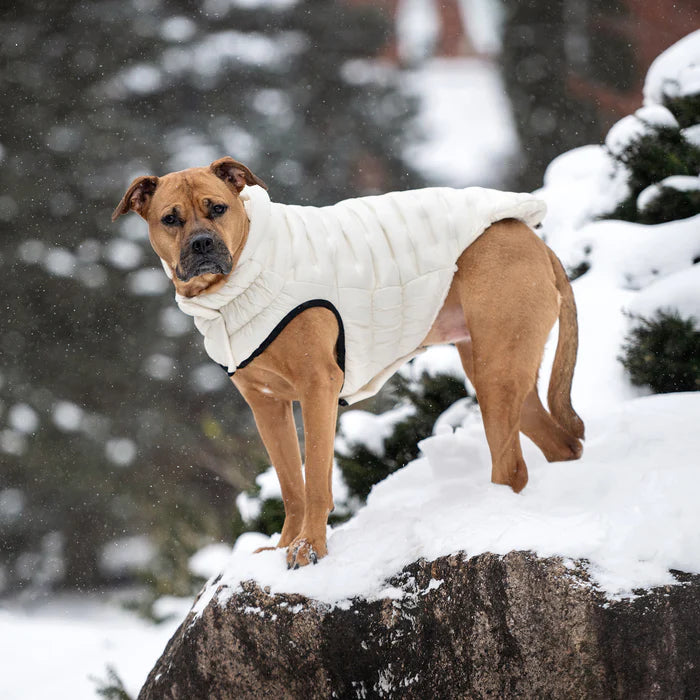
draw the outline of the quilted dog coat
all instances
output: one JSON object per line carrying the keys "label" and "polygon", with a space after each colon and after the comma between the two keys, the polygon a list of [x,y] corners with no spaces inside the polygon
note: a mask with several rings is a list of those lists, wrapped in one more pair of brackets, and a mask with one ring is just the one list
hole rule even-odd
{"label": "quilted dog coat", "polygon": [[194,318],[210,357],[232,374],[260,354],[294,317],[309,307],[324,306],[335,313],[339,326],[337,357],[345,378],[340,397],[347,404],[372,396],[402,364],[421,351],[420,345],[436,318],[448,292],[460,254],[491,224],[505,218],[516,218],[533,227],[540,222],[546,210],[544,202],[528,194],[508,193],[475,187],[463,189],[431,188],[350,199],[323,208],[272,203],[264,188],[247,185],[240,194],[250,222],[249,234],[237,265],[224,286],[215,292],[191,298],[175,295],[180,309]]}

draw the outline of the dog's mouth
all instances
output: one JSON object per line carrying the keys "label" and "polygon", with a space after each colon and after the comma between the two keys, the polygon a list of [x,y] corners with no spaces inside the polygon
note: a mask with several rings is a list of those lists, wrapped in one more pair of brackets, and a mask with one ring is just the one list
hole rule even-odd
{"label": "dog's mouth", "polygon": [[178,265],[175,271],[177,277],[180,281],[185,282],[204,274],[219,274],[226,275],[230,273],[232,268],[230,257],[227,261],[223,261],[217,258],[207,258],[202,260],[198,260],[195,264],[187,264],[183,266],[181,260],[181,265]]}
{"label": "dog's mouth", "polygon": [[205,245],[193,245],[191,240],[181,250],[180,260],[175,270],[175,274],[180,281],[186,282],[196,277],[206,274],[213,274],[228,275],[232,269],[232,257],[227,247],[217,235],[209,235]]}

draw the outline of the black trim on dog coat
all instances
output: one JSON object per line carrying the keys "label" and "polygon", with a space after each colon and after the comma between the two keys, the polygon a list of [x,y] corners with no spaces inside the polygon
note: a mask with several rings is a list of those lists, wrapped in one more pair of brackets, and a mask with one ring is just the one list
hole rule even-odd
{"label": "black trim on dog coat", "polygon": [[[243,368],[264,352],[267,348],[293,319],[307,309],[320,307],[330,310],[336,318],[338,325],[338,336],[336,344],[336,360],[341,371],[345,372],[345,335],[343,321],[337,309],[333,303],[324,299],[313,299],[299,305],[286,314],[265,339],[252,354],[238,365],[237,370]],[[226,371],[229,376],[233,376],[235,372],[229,372],[225,366],[219,365]],[[348,405],[344,399],[339,399],[340,405]]]}

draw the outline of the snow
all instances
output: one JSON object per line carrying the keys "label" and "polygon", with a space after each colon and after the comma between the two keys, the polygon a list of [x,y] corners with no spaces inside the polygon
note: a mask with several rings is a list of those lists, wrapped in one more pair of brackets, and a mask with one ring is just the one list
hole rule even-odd
{"label": "snow", "polygon": [[114,438],[107,440],[105,446],[105,455],[111,462],[117,466],[123,467],[127,466],[133,461],[136,456],[137,450],[135,442],[128,438]]}
{"label": "snow", "polygon": [[162,24],[161,31],[161,36],[165,39],[172,42],[183,42],[192,38],[197,30],[196,24],[186,16],[179,15],[171,17]]}
{"label": "snow", "polygon": [[73,275],[77,264],[75,256],[71,252],[64,248],[60,247],[55,247],[47,251],[43,260],[43,265],[48,272],[57,276],[64,277],[69,277]]}
{"label": "snow", "polygon": [[3,660],[3,670],[0,674],[0,697],[6,700],[44,700],[48,698],[70,698],[74,700],[95,700],[97,683],[94,679],[107,680],[107,666],[112,666],[123,680],[128,692],[136,696],[154,662],[179,623],[179,619],[156,625],[118,608],[116,603],[107,604],[84,595],[56,598],[48,602],[33,602],[29,605],[0,608],[0,654]]}
{"label": "snow", "polygon": [[129,274],[127,278],[127,285],[132,294],[146,296],[159,295],[168,289],[170,283],[168,279],[164,277],[160,269],[152,268],[142,268]]}
{"label": "snow", "polygon": [[643,136],[653,133],[654,124],[650,124],[639,118],[634,114],[625,117],[619,121],[610,129],[605,140],[605,144],[612,155],[619,155],[633,141],[638,139]]}
{"label": "snow", "polygon": [[194,368],[191,373],[190,378],[190,384],[196,392],[201,393],[212,392],[226,388],[230,385],[230,381],[226,373],[222,371],[220,367],[210,362],[207,362]]}
{"label": "snow", "polygon": [[25,403],[13,404],[8,413],[8,423],[10,427],[19,432],[29,434],[36,432],[40,422],[39,417],[35,410]]}
{"label": "snow", "polygon": [[278,480],[274,468],[270,467],[256,478],[256,483],[260,490],[259,493],[259,498],[262,500],[273,498],[281,498],[281,493]]}
{"label": "snow", "polygon": [[134,268],[140,263],[143,256],[143,249],[137,244],[129,240],[121,238],[115,238],[107,244],[105,251],[105,256],[111,265],[123,270],[129,270]]}
{"label": "snow", "polygon": [[231,548],[226,544],[218,543],[205,546],[189,559],[189,568],[192,573],[206,579],[216,575],[222,568],[230,554]]}
{"label": "snow", "polygon": [[163,54],[163,67],[166,73],[175,75],[191,71],[203,77],[215,75],[230,63],[235,63],[281,70],[287,62],[295,56],[303,46],[303,40],[300,34],[293,32],[283,32],[274,37],[255,32],[242,32],[231,30],[218,32],[207,34],[206,39],[188,46],[168,49]]}
{"label": "snow", "polygon": [[662,104],[664,96],[688,95],[700,91],[700,30],[695,30],[666,50],[653,61],[646,76],[643,93],[645,105],[650,104]]}
{"label": "snow", "polygon": [[627,116],[617,122],[608,132],[605,143],[611,154],[618,155],[633,141],[645,135],[653,133],[655,129],[664,128],[672,128],[677,129],[679,125],[672,113],[665,106],[654,104],[649,104],[637,110],[633,115]]}
{"label": "snow", "polygon": [[5,429],[0,432],[0,450],[8,454],[21,455],[26,451],[26,439],[23,434],[13,430]]}
{"label": "snow", "polygon": [[401,59],[409,65],[427,58],[432,55],[439,37],[441,26],[440,17],[434,0],[399,0],[396,7],[396,37],[398,52]]}
{"label": "snow", "polygon": [[54,425],[64,432],[71,432],[76,431],[80,428],[83,418],[83,410],[77,405],[68,401],[57,401],[53,408],[52,417]]}
{"label": "snow", "polygon": [[238,8],[251,10],[263,7],[266,9],[281,10],[289,8],[296,4],[297,0],[206,0],[204,4],[204,11],[208,13],[223,13]]}
{"label": "snow", "polygon": [[502,43],[502,35],[505,11],[503,4],[486,0],[459,0],[460,10],[465,28],[468,32],[470,41],[477,52],[487,54],[496,54],[500,51]]}
{"label": "snow", "polygon": [[[250,522],[256,519],[261,512],[262,502],[268,499],[281,499],[281,492],[274,466],[270,467],[256,477],[257,493],[253,495],[243,492],[236,497],[236,506],[244,522]],[[354,510],[355,504],[348,502],[350,496],[346,485],[339,470],[334,468],[332,474],[332,487],[336,512],[340,513],[349,508]]]}
{"label": "snow", "polygon": [[650,104],[641,108],[636,111],[634,116],[638,119],[647,124],[658,127],[678,128],[679,124],[671,111],[662,105]]}
{"label": "snow", "polygon": [[160,313],[159,322],[159,331],[169,337],[178,337],[190,332],[193,326],[192,320],[188,317],[180,312],[175,306],[169,305],[164,308]]}
{"label": "snow", "polygon": [[113,575],[121,575],[146,570],[157,553],[156,549],[152,541],[146,535],[140,535],[119,538],[108,543],[101,549],[99,567],[102,572]]}
{"label": "snow", "polygon": [[244,522],[252,522],[260,515],[262,508],[262,500],[257,496],[252,496],[247,493],[243,492],[236,497],[236,507],[241,517]]}
{"label": "snow", "polygon": [[424,373],[432,377],[441,374],[445,374],[462,379],[464,375],[456,348],[451,345],[431,346],[426,352],[419,355],[402,367],[399,371],[405,378],[416,381],[420,379]]}
{"label": "snow", "polygon": [[575,247],[586,247],[591,249],[590,259],[594,267],[591,271],[603,283],[610,283],[621,289],[641,289],[657,279],[687,267],[698,252],[700,224],[700,215],[684,219],[655,225],[644,225],[620,221],[604,221],[592,223],[580,229],[573,241]]}
{"label": "snow", "polygon": [[336,450],[341,454],[346,456],[350,455],[354,446],[359,443],[363,444],[370,452],[379,457],[384,456],[384,441],[393,431],[395,425],[415,413],[415,407],[411,405],[400,405],[395,408],[378,415],[366,411],[356,410],[346,412],[340,417],[339,426],[341,435],[336,442]]}
{"label": "snow", "polygon": [[30,264],[36,264],[42,261],[45,254],[46,248],[43,242],[35,239],[27,239],[18,246],[17,253],[18,257],[24,262]]}
{"label": "snow", "polygon": [[554,159],[546,169],[544,177],[544,188],[535,193],[545,197],[548,209],[541,232],[544,239],[557,253],[566,266],[578,264],[585,255],[584,247],[571,245],[571,239],[577,229],[601,214],[613,210],[617,203],[626,195],[628,188],[625,180],[615,168],[615,162],[603,146],[588,145],[568,151]]}
{"label": "snow", "polygon": [[681,129],[681,133],[684,138],[690,143],[700,148],[700,124],[697,124]]}
{"label": "snow", "polygon": [[172,357],[159,353],[154,353],[144,360],[143,370],[151,377],[160,380],[166,380],[170,378],[176,369],[176,362]]}
{"label": "snow", "polygon": [[6,523],[15,519],[20,516],[24,508],[26,500],[24,494],[20,489],[14,488],[7,488],[0,491],[0,522]]}
{"label": "snow", "polygon": [[403,155],[404,160],[418,169],[425,179],[436,185],[466,186],[470,185],[497,186],[517,158],[518,141],[507,97],[496,65],[484,59],[431,59],[405,77],[406,90],[418,98],[419,106],[416,123],[424,138],[406,149]]}
{"label": "snow", "polygon": [[125,88],[129,91],[144,95],[156,92],[162,87],[163,81],[163,76],[161,70],[147,63],[141,63],[132,66],[122,72],[120,79]]}
{"label": "snow", "polygon": [[650,205],[662,192],[662,188],[666,188],[681,191],[691,191],[700,190],[700,177],[675,175],[667,177],[657,183],[651,185],[644,189],[638,196],[636,204],[638,210],[642,211]]}
{"label": "snow", "polygon": [[700,264],[696,264],[650,285],[635,296],[627,308],[633,314],[649,317],[653,316],[657,308],[673,309],[686,318],[693,317],[700,327]]}

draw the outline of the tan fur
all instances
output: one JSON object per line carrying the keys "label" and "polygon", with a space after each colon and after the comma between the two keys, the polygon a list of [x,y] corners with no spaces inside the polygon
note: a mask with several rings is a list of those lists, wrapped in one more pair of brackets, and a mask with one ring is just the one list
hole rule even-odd
{"label": "tan fur", "polygon": [[[520,430],[533,440],[549,461],[577,459],[582,454],[583,423],[571,407],[570,392],[577,347],[576,311],[570,284],[555,254],[525,225],[512,219],[495,223],[461,255],[446,301],[422,345],[450,342],[457,346],[465,371],[477,393],[492,459],[491,481],[521,491],[529,480],[519,441]],[[331,310],[312,307],[293,319],[263,352],[231,378],[252,409],[258,429],[279,478],[286,516],[278,547],[286,547],[289,566],[304,566],[326,555],[326,522],[332,508],[331,473],[339,394],[344,377],[336,362],[337,322]],[[231,159],[221,159],[208,168],[191,169],[159,178],[137,178],[114,213],[114,218],[132,209],[147,219],[152,246],[174,273],[183,247],[205,220],[225,242],[235,264],[247,238],[248,224],[238,193],[244,184],[263,184],[244,166]],[[548,394],[551,414],[543,407],[535,387],[545,341],[557,318],[560,322],[559,339]],[[173,277],[177,291],[187,296],[207,293],[223,285],[227,275],[206,274],[184,283]],[[292,411],[293,401],[301,403],[305,441],[305,479]],[[161,217],[175,206],[185,222],[175,234],[161,223]],[[227,216],[206,221],[208,199],[227,203]]]}

